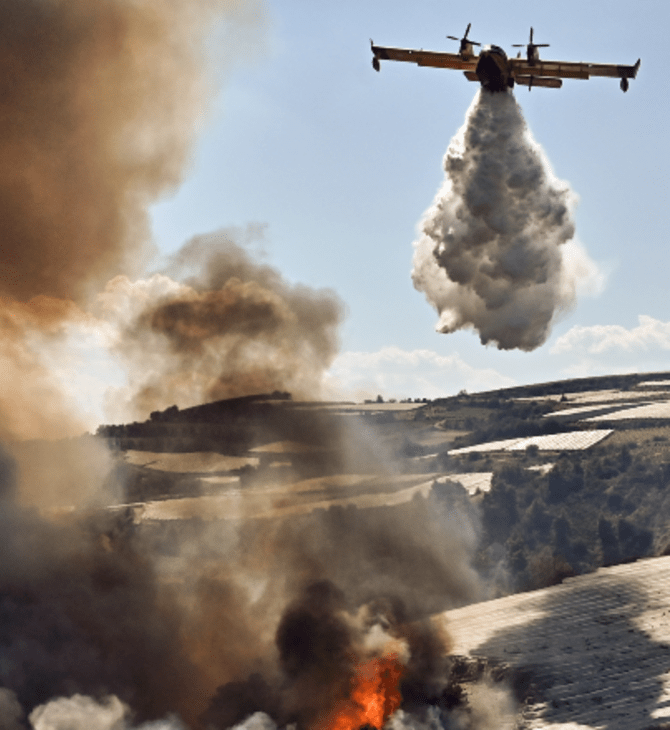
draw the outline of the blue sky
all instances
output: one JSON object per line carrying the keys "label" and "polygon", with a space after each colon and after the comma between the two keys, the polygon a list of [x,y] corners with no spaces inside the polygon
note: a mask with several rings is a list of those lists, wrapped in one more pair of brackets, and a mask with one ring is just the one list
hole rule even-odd
{"label": "blue sky", "polygon": [[[665,0],[642,0],[634,6],[609,0],[505,3],[484,0],[474,5],[423,0],[413,2],[268,0],[266,22],[224,77],[184,183],[176,194],[152,207],[154,237],[163,254],[175,250],[192,236],[222,228],[262,225],[264,257],[290,281],[335,290],[346,305],[347,316],[341,331],[341,349],[329,376],[347,393],[393,397],[432,397],[509,385],[620,371],[670,369],[670,311],[667,288],[670,259],[668,214],[670,155],[668,141],[667,40],[670,6]],[[442,336],[433,330],[438,316],[410,281],[416,226],[443,181],[442,159],[478,88],[459,72],[386,62],[378,75],[371,67],[370,38],[381,45],[455,51],[458,45],[444,36],[461,34],[470,21],[473,40],[500,45],[511,53],[511,44],[525,42],[532,24],[536,41],[550,43],[542,57],[559,60],[630,64],[642,57],[641,70],[625,95],[615,79],[567,80],[562,88],[515,91],[534,139],[542,145],[558,178],[568,181],[580,201],[575,214],[578,238],[605,277],[599,294],[580,297],[574,310],[556,324],[547,343],[531,354],[483,347],[472,331]]]}

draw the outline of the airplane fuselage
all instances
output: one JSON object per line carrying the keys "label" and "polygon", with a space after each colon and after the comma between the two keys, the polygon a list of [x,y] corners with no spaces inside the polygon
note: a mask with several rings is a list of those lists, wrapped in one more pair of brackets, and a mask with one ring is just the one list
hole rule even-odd
{"label": "airplane fuselage", "polygon": [[491,92],[502,92],[514,86],[514,79],[509,65],[507,56],[503,49],[498,46],[492,45],[488,45],[484,47],[479,55],[475,73],[483,88]]}

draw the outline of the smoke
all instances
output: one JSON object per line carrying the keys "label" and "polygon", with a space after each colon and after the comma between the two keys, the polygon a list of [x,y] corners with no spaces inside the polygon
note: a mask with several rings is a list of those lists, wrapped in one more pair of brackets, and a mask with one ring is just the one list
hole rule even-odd
{"label": "smoke", "polygon": [[[428,499],[418,498],[401,506],[374,509],[332,508],[290,518],[214,522],[205,528],[200,524],[173,525],[165,539],[187,561],[186,574],[199,575],[195,592],[199,605],[190,618],[186,645],[192,662],[205,667],[212,700],[202,719],[205,727],[228,728],[252,716],[259,720],[269,717],[280,726],[296,722],[300,728],[329,727],[324,719],[343,705],[358,664],[379,656],[397,655],[403,662],[402,694],[405,711],[422,713],[428,696],[436,704],[444,703],[444,691],[449,682],[448,634],[427,619],[432,613],[483,598],[485,592],[471,564],[476,545],[477,515],[474,507],[456,491],[434,489]],[[202,575],[203,565],[217,566],[207,575]],[[177,578],[168,571],[163,579],[172,582]]]}
{"label": "smoke", "polygon": [[7,454],[0,461],[0,573],[0,686],[0,726],[19,730],[27,717],[34,730],[130,730],[182,730],[182,723],[191,728],[228,728],[253,716],[252,726],[297,723],[300,728],[331,727],[322,719],[343,713],[356,718],[360,705],[348,696],[353,679],[376,658],[389,662],[386,672],[401,677],[403,711],[420,719],[432,706],[441,714],[451,711],[447,689],[450,679],[449,640],[441,624],[428,620],[429,613],[481,597],[481,587],[469,562],[474,551],[476,510],[443,489],[398,508],[318,510],[300,518],[216,522],[207,527],[197,520],[135,525],[131,513],[98,511],[48,521],[13,501],[20,473]]}
{"label": "smoke", "polygon": [[[274,556],[278,573],[289,578],[289,591],[298,590],[295,581],[326,579],[337,585],[346,586],[348,599],[358,605],[390,596],[402,602],[408,620],[484,598],[483,587],[471,563],[479,535],[479,516],[463,491],[446,485],[434,485],[427,499],[419,498],[395,507],[379,507],[370,510],[338,507],[277,524],[274,533],[266,529],[265,540],[271,536],[273,547],[268,553]],[[383,473],[382,465],[369,462],[365,471]]]}
{"label": "smoke", "polygon": [[160,0],[151,3],[117,0],[3,0],[0,10],[0,153],[4,162],[0,171],[0,205],[3,224],[3,273],[0,292],[22,301],[38,296],[80,300],[92,287],[95,292],[111,274],[142,263],[141,247],[149,242],[146,205],[177,186],[188,160],[194,135],[201,122],[208,83],[203,72],[204,40],[218,16],[235,23],[235,14],[254,13],[254,2],[241,5],[231,0]]}
{"label": "smoke", "polygon": [[447,637],[428,622],[409,624],[401,601],[375,601],[358,607],[350,602],[349,596],[326,579],[307,583],[285,609],[276,626],[275,641],[278,658],[278,673],[262,678],[255,674],[245,681],[233,682],[219,689],[204,717],[206,723],[214,727],[229,727],[251,717],[252,726],[271,717],[280,727],[292,722],[303,728],[358,728],[366,722],[356,722],[356,715],[361,709],[351,695],[357,678],[370,672],[377,662],[381,670],[378,683],[370,680],[369,687],[379,692],[378,701],[391,715],[406,694],[410,704],[417,698],[416,688],[421,688],[423,702],[429,697],[436,703],[448,677]]}
{"label": "smoke", "polygon": [[[95,696],[111,693],[132,706],[139,719],[153,719],[174,711],[189,718],[192,695],[197,697],[197,674],[183,650],[179,638],[182,619],[168,591],[156,583],[151,563],[123,525],[101,513],[93,520],[80,522],[46,522],[33,512],[20,507],[11,499],[16,487],[14,467],[5,456],[1,488],[0,549],[4,558],[0,567],[0,638],[3,660],[0,670],[0,683],[5,690],[0,707],[3,717],[18,718],[15,699],[27,712],[52,699],[79,693]],[[46,721],[38,727],[51,727]]]}
{"label": "smoke", "polygon": [[[275,730],[279,727],[356,730],[362,727],[389,728],[396,730],[489,730],[514,727],[517,706],[507,685],[485,674],[470,681],[466,690],[459,684],[449,656],[449,637],[430,620],[409,621],[402,600],[376,600],[355,609],[348,596],[328,580],[308,583],[286,608],[277,625],[275,642],[278,659],[278,672],[264,676],[254,673],[248,679],[226,683],[219,688],[203,718],[206,727],[242,730]],[[385,720],[371,721],[368,713],[382,712]]]}
{"label": "smoke", "polygon": [[[3,158],[0,182],[4,275],[0,284],[0,359],[6,375],[0,388],[0,436],[9,443],[0,455],[0,726],[9,730],[130,730],[209,730],[243,721],[260,730],[278,722],[314,726],[322,710],[356,709],[346,694],[359,662],[396,655],[402,659],[406,712],[414,712],[426,695],[440,714],[446,707],[443,688],[448,680],[447,639],[425,619],[428,613],[479,598],[482,590],[470,561],[478,533],[475,513],[445,491],[376,513],[334,509],[290,519],[223,521],[211,527],[187,518],[174,525],[136,524],[132,507],[102,509],[114,487],[112,460],[94,439],[46,444],[28,438],[71,434],[78,427],[52,364],[72,335],[93,333],[128,366],[129,382],[110,396],[133,416],[145,417],[154,409],[263,391],[290,390],[297,397],[315,397],[336,350],[342,307],[335,294],[294,285],[249,254],[245,233],[230,231],[191,240],[160,273],[138,279],[151,251],[146,206],[177,186],[186,168],[209,88],[203,50],[218,19],[254,38],[262,23],[261,6],[252,0],[6,0],[0,3],[0,147]],[[80,512],[51,509],[85,504]],[[365,466],[382,473],[379,458]]]}
{"label": "smoke", "polygon": [[86,317],[74,303],[38,296],[28,303],[23,303],[4,297],[0,299],[0,364],[4,376],[0,381],[0,438],[15,437],[24,438],[50,432],[57,421],[60,434],[77,433],[76,420],[70,416],[66,400],[55,377],[49,368],[45,366],[41,353],[63,335],[64,321],[81,322]]}
{"label": "smoke", "polygon": [[83,326],[92,319],[84,307],[112,275],[139,273],[152,251],[147,211],[149,204],[175,189],[189,163],[193,141],[205,115],[205,103],[216,82],[206,70],[206,43],[222,25],[224,40],[238,39],[216,58],[222,72],[259,41],[264,22],[261,0],[160,0],[151,3],[132,0],[4,0],[0,5],[0,215],[2,221],[3,275],[0,279],[0,361],[8,376],[0,388],[0,435],[18,437],[59,435],[81,431],[81,424],[68,407],[44,352],[73,325]]}
{"label": "smoke", "polygon": [[413,282],[440,314],[436,330],[445,333],[474,327],[483,344],[494,343],[500,349],[533,350],[544,343],[556,318],[574,305],[578,287],[586,280],[598,279],[597,269],[574,239],[575,228],[571,213],[576,197],[567,184],[556,179],[539,145],[533,139],[512,93],[491,93],[480,90],[468,111],[465,123],[451,142],[444,160],[445,182],[420,225],[420,238],[415,244]]}
{"label": "smoke", "polygon": [[23,716],[23,710],[14,693],[9,689],[2,687],[0,690],[0,726],[5,730],[22,730],[23,726],[21,721]]}
{"label": "smoke", "polygon": [[146,418],[151,411],[175,404],[181,407],[237,396],[288,390],[296,399],[319,398],[324,374],[338,351],[337,330],[342,319],[343,306],[334,292],[289,284],[276,270],[255,260],[243,245],[256,235],[253,229],[244,234],[234,229],[192,239],[175,255],[165,273],[132,283],[124,276],[112,280],[99,298],[105,319],[113,321],[118,333],[114,347],[129,368],[130,384],[113,395],[117,410],[126,403],[126,416]]}
{"label": "smoke", "polygon": [[[129,708],[113,695],[99,702],[89,696],[75,695],[70,698],[61,698],[35,708],[31,713],[29,719],[33,730],[130,730],[131,726],[128,720],[130,713]],[[177,717],[145,723],[140,726],[135,726],[135,730],[187,730]]]}

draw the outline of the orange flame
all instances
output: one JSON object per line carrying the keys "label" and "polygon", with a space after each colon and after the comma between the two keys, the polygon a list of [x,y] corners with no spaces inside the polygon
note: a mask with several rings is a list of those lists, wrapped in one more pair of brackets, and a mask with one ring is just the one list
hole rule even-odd
{"label": "orange flame", "polygon": [[368,725],[380,730],[390,715],[398,709],[402,701],[402,696],[398,685],[403,668],[397,656],[394,654],[379,658],[375,658],[356,667],[355,675],[352,679],[352,690],[348,699],[338,704],[325,722],[320,723],[317,730],[357,730],[363,726]]}

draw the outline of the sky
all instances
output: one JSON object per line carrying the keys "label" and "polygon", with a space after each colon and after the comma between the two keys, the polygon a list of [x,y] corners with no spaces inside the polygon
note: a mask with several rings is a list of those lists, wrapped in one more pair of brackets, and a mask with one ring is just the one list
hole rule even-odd
{"label": "sky", "polygon": [[[178,192],[152,206],[153,235],[161,254],[168,255],[194,235],[231,228],[256,230],[254,250],[293,283],[334,290],[347,308],[338,354],[327,376],[333,392],[347,397],[430,398],[521,384],[617,372],[670,370],[670,310],[666,291],[670,259],[668,215],[670,163],[666,53],[670,6],[665,0],[642,0],[634,6],[610,0],[505,3],[484,0],[474,5],[441,1],[340,0],[336,3],[267,0],[263,22],[222,79],[220,94],[213,100],[186,177]],[[445,36],[460,36],[470,22],[470,39],[501,46],[510,54],[512,43],[525,43],[532,25],[544,59],[626,64],[642,59],[639,75],[624,95],[616,79],[566,80],[562,89],[514,90],[532,135],[544,150],[558,178],[568,182],[580,200],[575,212],[576,237],[599,268],[572,310],[555,324],[547,342],[532,353],[484,347],[472,330],[446,335],[435,332],[437,314],[410,278],[417,226],[443,181],[442,159],[479,87],[455,71],[384,62],[380,74],[372,70],[370,44],[455,52],[458,44]]]}

